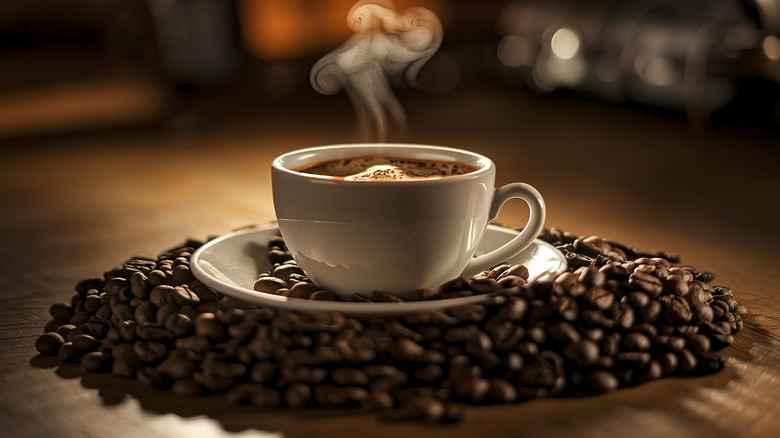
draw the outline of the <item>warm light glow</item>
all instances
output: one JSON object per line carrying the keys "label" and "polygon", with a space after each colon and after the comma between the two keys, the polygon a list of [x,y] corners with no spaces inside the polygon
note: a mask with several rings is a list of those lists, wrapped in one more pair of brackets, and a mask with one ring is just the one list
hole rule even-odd
{"label": "warm light glow", "polygon": [[499,42],[497,50],[497,55],[500,62],[506,66],[514,68],[530,64],[532,60],[531,45],[526,38],[519,35],[508,35]]}
{"label": "warm light glow", "polygon": [[553,35],[550,42],[550,49],[555,56],[562,60],[569,60],[576,56],[579,52],[581,44],[579,35],[573,30],[566,27],[564,27],[557,30]]}
{"label": "warm light glow", "polygon": [[643,53],[637,56],[634,63],[634,68],[637,74],[646,82],[651,85],[664,87],[669,86],[677,82],[678,76],[673,64],[669,59],[660,56]]}
{"label": "warm light glow", "polygon": [[780,39],[774,35],[770,35],[765,37],[762,43],[762,48],[767,58],[773,61],[777,61],[780,60]]}

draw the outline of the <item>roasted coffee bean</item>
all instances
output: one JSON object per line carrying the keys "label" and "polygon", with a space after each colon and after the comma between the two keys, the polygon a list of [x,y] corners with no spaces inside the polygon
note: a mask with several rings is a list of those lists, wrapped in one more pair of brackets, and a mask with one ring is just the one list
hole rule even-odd
{"label": "roasted coffee bean", "polygon": [[685,338],[686,347],[691,350],[696,356],[701,356],[711,351],[711,342],[709,338],[703,335],[699,334],[693,334]]}
{"label": "roasted coffee bean", "polygon": [[696,357],[690,350],[686,349],[682,349],[676,353],[678,357],[679,365],[685,372],[690,372],[696,369],[698,362]]}
{"label": "roasted coffee bean", "polygon": [[90,316],[89,312],[85,310],[75,313],[70,319],[70,323],[76,326],[78,326],[88,321]]}
{"label": "roasted coffee bean", "polygon": [[681,275],[676,275],[672,274],[674,275],[669,275],[662,279],[663,292],[679,296],[683,296],[689,292],[690,288],[688,282],[691,280],[687,280]]}
{"label": "roasted coffee bean", "polygon": [[468,401],[472,403],[478,403],[484,400],[491,388],[490,381],[484,378],[476,376],[470,376],[454,382],[453,381],[455,393],[459,399]]}
{"label": "roasted coffee bean", "polygon": [[110,355],[108,353],[99,351],[92,351],[83,355],[81,359],[81,364],[86,371],[103,371],[109,366],[111,359]]}
{"label": "roasted coffee bean", "polygon": [[190,377],[197,368],[196,362],[177,355],[171,355],[161,362],[157,367],[158,371],[166,375],[172,379],[177,380]]}
{"label": "roasted coffee bean", "polygon": [[633,367],[641,367],[646,365],[650,363],[652,357],[650,353],[644,352],[633,351],[631,352],[622,352],[615,355],[615,360],[623,363]]}
{"label": "roasted coffee bean", "polygon": [[334,382],[347,386],[351,385],[360,386],[366,386],[369,382],[369,377],[365,372],[355,368],[339,368],[331,371],[330,375]]}
{"label": "roasted coffee bean", "polygon": [[83,306],[85,311],[89,314],[94,314],[101,305],[101,299],[96,295],[88,295],[84,300]]}
{"label": "roasted coffee bean", "polygon": [[446,415],[446,409],[444,403],[435,397],[418,396],[406,399],[402,405],[397,409],[384,411],[382,417],[385,421],[401,421],[418,420],[430,422],[438,422]]}
{"label": "roasted coffee bean", "polygon": [[217,319],[215,314],[207,312],[199,314],[193,321],[196,334],[214,340],[222,340],[225,336],[225,332],[224,325]]}
{"label": "roasted coffee bean", "polygon": [[603,287],[606,280],[606,275],[595,266],[588,266],[579,269],[579,277],[577,278],[578,282],[584,285],[589,288],[598,287]]}
{"label": "roasted coffee bean", "polygon": [[519,297],[510,297],[501,308],[499,312],[499,317],[512,322],[520,322],[525,316],[529,308],[528,302],[524,299]]}
{"label": "roasted coffee bean", "polygon": [[38,337],[35,344],[37,351],[44,355],[58,355],[60,349],[65,343],[63,336],[55,332],[47,332]]}
{"label": "roasted coffee bean", "polygon": [[663,305],[658,301],[652,300],[654,301],[649,301],[647,305],[642,308],[640,312],[644,321],[651,324],[656,322],[656,321],[660,316],[663,310]]}
{"label": "roasted coffee bean", "polygon": [[136,327],[136,337],[148,341],[167,341],[173,339],[173,335],[161,325],[156,323],[147,323],[144,325],[140,325]]}
{"label": "roasted coffee bean", "polygon": [[654,341],[658,344],[664,346],[670,350],[675,351],[679,351],[685,348],[686,343],[684,338],[675,336],[665,335],[661,335],[656,337]]}
{"label": "roasted coffee bean", "polygon": [[597,370],[586,375],[583,384],[583,389],[589,393],[600,394],[610,392],[618,388],[619,384],[619,379],[611,372],[603,370]]}
{"label": "roasted coffee bean", "polygon": [[342,386],[319,385],[313,387],[314,398],[319,405],[324,406],[357,406],[367,399],[369,394],[364,388],[356,386]]}
{"label": "roasted coffee bean", "polygon": [[333,292],[326,290],[319,290],[315,292],[310,296],[311,301],[312,300],[331,301],[335,301],[337,299],[336,295]]}
{"label": "roasted coffee bean", "polygon": [[636,310],[640,310],[649,304],[650,300],[649,296],[643,292],[634,291],[627,294],[627,299]]}
{"label": "roasted coffee bean", "polygon": [[283,264],[286,262],[293,260],[292,255],[288,252],[284,250],[278,249],[272,249],[267,252],[268,260],[273,264]]}
{"label": "roasted coffee bean", "polygon": [[555,295],[561,296],[566,295],[572,297],[578,297],[585,293],[588,287],[579,282],[577,276],[570,272],[564,272],[554,280],[552,289]]}
{"label": "roasted coffee bean", "polygon": [[286,296],[291,298],[306,299],[310,299],[311,295],[319,289],[311,283],[305,282],[300,282],[293,285],[285,295]]}
{"label": "roasted coffee bean", "polygon": [[660,357],[659,362],[661,366],[662,374],[666,376],[674,374],[677,370],[679,362],[678,356],[674,353],[670,352],[666,352]]}
{"label": "roasted coffee bean", "polygon": [[261,277],[255,282],[253,287],[255,291],[261,292],[275,294],[281,289],[289,289],[288,283],[283,280],[275,277],[268,276],[270,277]]}
{"label": "roasted coffee bean", "polygon": [[65,342],[59,349],[57,354],[60,361],[65,362],[76,362],[80,361],[81,357],[85,352],[79,348],[71,342]]}
{"label": "roasted coffee bean", "polygon": [[591,365],[596,362],[599,356],[599,348],[597,344],[587,339],[581,339],[578,341],[568,343],[563,349],[563,356],[570,360],[579,366],[586,367]]}
{"label": "roasted coffee bean", "polygon": [[488,400],[501,403],[513,403],[517,398],[517,390],[511,383],[504,379],[498,378],[489,379],[490,388],[486,396]]}
{"label": "roasted coffee bean", "polygon": [[647,366],[639,370],[636,380],[637,383],[643,383],[661,378],[663,375],[663,369],[661,363],[657,360],[652,360]]}
{"label": "roasted coffee bean", "polygon": [[100,342],[93,337],[84,333],[84,334],[75,335],[72,339],[68,340],[73,343],[74,346],[81,350],[85,352],[92,351],[100,345]]}
{"label": "roasted coffee bean", "polygon": [[133,345],[135,356],[142,362],[150,363],[155,362],[164,357],[169,353],[165,345],[161,343],[152,341],[137,340]]}
{"label": "roasted coffee bean", "polygon": [[649,297],[657,297],[663,292],[663,287],[659,278],[651,274],[640,271],[635,271],[629,276],[628,283],[629,286],[645,292],[651,296]]}
{"label": "roasted coffee bean", "polygon": [[548,331],[553,338],[565,344],[576,342],[580,341],[581,337],[580,333],[568,322],[561,322],[549,326]]}
{"label": "roasted coffee bean", "polygon": [[663,314],[666,321],[673,325],[680,325],[689,322],[692,317],[692,312],[689,304],[684,298],[675,296],[664,296],[661,301],[663,308]]}
{"label": "roasted coffee bean", "polygon": [[599,287],[592,287],[586,291],[583,297],[590,307],[605,311],[611,307],[615,300],[614,294],[611,292]]}
{"label": "roasted coffee bean", "polygon": [[497,288],[497,284],[496,280],[487,276],[480,276],[478,275],[467,279],[467,284],[468,288],[476,293],[487,293],[495,291]]}
{"label": "roasted coffee bean", "polygon": [[312,395],[312,390],[310,386],[299,382],[291,383],[284,393],[284,400],[287,406],[294,408],[301,408],[307,405]]}
{"label": "roasted coffee bean", "polygon": [[529,271],[527,267],[521,264],[514,264],[509,267],[500,274],[497,278],[499,281],[504,278],[512,276],[521,278],[526,281],[529,277]]}
{"label": "roasted coffee bean", "polygon": [[649,350],[651,346],[651,342],[650,338],[645,335],[641,333],[635,332],[631,332],[623,337],[623,345],[630,351],[645,351]]}

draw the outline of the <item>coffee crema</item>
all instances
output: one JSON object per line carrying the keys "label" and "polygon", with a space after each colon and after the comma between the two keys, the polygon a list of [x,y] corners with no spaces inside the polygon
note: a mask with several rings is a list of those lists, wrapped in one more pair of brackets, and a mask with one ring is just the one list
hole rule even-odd
{"label": "coffee crema", "polygon": [[309,164],[292,169],[294,171],[331,177],[337,179],[356,181],[393,181],[440,178],[465,174],[477,171],[479,167],[472,166],[456,161],[445,161],[395,157],[373,156],[361,156]]}

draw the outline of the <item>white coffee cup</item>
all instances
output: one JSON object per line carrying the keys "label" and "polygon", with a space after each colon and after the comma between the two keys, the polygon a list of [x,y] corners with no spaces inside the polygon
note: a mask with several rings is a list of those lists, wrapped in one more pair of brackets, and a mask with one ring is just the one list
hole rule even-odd
{"label": "white coffee cup", "polygon": [[[272,163],[272,184],[274,205],[281,234],[297,263],[315,284],[347,300],[355,293],[369,294],[378,290],[402,297],[418,288],[432,288],[459,276],[469,276],[507,260],[527,247],[541,233],[545,218],[545,205],[540,193],[528,184],[514,183],[495,189],[496,166],[489,158],[472,152],[447,147],[409,144],[366,144],[324,145],[295,151],[278,156]],[[455,161],[474,167],[476,171],[447,177],[393,181],[357,181],[303,172],[297,169],[315,163],[362,156],[402,157],[422,160]],[[474,257],[489,221],[496,217],[502,205],[511,198],[523,199],[530,207],[529,221],[521,232],[506,244],[488,253]]]}

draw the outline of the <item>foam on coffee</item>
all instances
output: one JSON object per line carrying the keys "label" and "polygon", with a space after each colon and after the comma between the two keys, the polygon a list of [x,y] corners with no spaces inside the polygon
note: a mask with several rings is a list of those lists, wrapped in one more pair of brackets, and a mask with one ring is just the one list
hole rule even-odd
{"label": "foam on coffee", "polygon": [[455,161],[423,160],[407,158],[400,158],[376,156],[365,156],[334,160],[307,165],[294,169],[300,172],[328,176],[340,179],[355,181],[393,181],[447,177],[469,173],[479,168]]}

